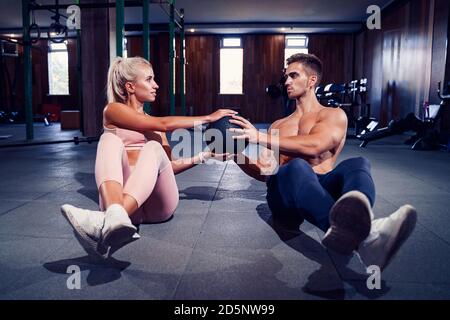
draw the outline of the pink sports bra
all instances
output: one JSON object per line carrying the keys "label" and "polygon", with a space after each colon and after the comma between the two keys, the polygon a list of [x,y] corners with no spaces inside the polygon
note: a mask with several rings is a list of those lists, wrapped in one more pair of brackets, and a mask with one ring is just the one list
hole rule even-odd
{"label": "pink sports bra", "polygon": [[144,134],[141,133],[136,131],[121,128],[115,127],[117,128],[109,128],[104,126],[104,132],[109,132],[114,134],[120,138],[123,142],[126,150],[140,150],[148,140],[147,139]]}

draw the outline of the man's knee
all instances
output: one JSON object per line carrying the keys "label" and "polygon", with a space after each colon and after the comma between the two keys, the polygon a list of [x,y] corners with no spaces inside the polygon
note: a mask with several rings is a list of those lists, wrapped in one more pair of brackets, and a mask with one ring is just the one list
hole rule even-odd
{"label": "man's knee", "polygon": [[286,168],[286,172],[291,173],[296,173],[305,171],[310,172],[312,169],[309,163],[302,159],[297,158],[290,161],[282,167],[284,167]]}
{"label": "man's knee", "polygon": [[302,159],[293,159],[286,164],[281,166],[278,172],[278,177],[284,180],[297,181],[301,178],[303,178],[309,174],[313,172],[311,167],[309,163]]}
{"label": "man's knee", "polygon": [[363,157],[357,157],[353,159],[354,163],[355,168],[356,167],[365,169],[370,170],[371,166],[371,165],[368,159]]}
{"label": "man's knee", "polygon": [[359,169],[363,169],[371,171],[370,170],[371,166],[369,161],[367,158],[361,157],[354,157],[356,158],[351,158],[343,161],[341,164],[347,167],[352,170]]}

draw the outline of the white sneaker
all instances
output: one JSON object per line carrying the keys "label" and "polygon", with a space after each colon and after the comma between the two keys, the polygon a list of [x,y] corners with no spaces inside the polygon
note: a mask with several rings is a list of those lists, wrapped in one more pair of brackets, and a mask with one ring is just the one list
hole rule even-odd
{"label": "white sneaker", "polygon": [[357,249],[361,242],[366,239],[370,232],[373,215],[368,197],[358,191],[350,191],[340,197],[330,210],[329,218],[330,220],[330,227],[325,234],[321,243],[326,247],[342,254],[349,255],[352,251]]}
{"label": "white sneaker", "polygon": [[369,238],[361,244],[358,250],[359,255],[362,261],[367,267],[371,265],[376,265],[382,270],[388,265],[401,246],[411,234],[415,227],[417,220],[417,213],[415,208],[410,205],[404,205],[388,217],[374,220],[372,223],[372,230]]}
{"label": "white sneaker", "polygon": [[121,247],[139,238],[133,237],[136,233],[137,229],[132,223],[125,209],[121,206],[117,204],[114,204],[107,208],[105,215],[104,225],[101,231],[102,233],[102,241],[105,246],[110,246]]}
{"label": "white sneaker", "polygon": [[102,242],[102,229],[104,225],[104,221],[105,213],[98,211],[94,211],[78,208],[68,204],[66,204],[61,207],[61,211],[63,215],[68,221],[73,228],[77,239],[85,250],[90,254],[92,254],[103,259],[107,258],[108,249]]}

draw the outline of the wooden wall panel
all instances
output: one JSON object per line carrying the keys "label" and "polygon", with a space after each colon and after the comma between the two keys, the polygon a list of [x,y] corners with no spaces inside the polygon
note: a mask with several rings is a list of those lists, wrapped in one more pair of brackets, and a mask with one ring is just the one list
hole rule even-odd
{"label": "wooden wall panel", "polygon": [[[271,84],[277,84],[281,76],[284,63],[284,35],[242,35],[244,51],[243,95],[219,95],[220,67],[220,35],[186,35],[186,104],[188,115],[191,109],[194,115],[201,115],[208,114],[219,108],[236,108],[245,116],[256,122],[272,122],[282,116],[283,112],[281,98],[275,99],[270,98],[265,92],[266,87]],[[352,80],[353,70],[353,35],[337,35],[335,39],[332,35],[314,35],[312,42],[314,52],[320,57],[325,57],[324,62],[327,71],[324,81],[331,82],[346,82]],[[160,34],[152,37],[154,41],[151,45],[151,51],[155,50],[152,60],[154,67],[157,81],[160,86],[158,97],[156,102],[152,108],[152,113],[156,115],[167,115],[169,108],[168,79],[168,34]],[[129,48],[129,55],[140,55],[142,49],[141,38],[128,38]],[[176,92],[179,93],[179,60],[176,59]],[[177,93],[176,98],[176,105],[177,115],[180,111],[180,101]],[[335,50],[330,53],[328,46],[331,42]],[[177,40],[177,49],[180,44]]]}
{"label": "wooden wall panel", "polygon": [[[421,107],[424,101],[436,101],[434,97],[435,81],[442,76],[442,62],[446,49],[442,43],[447,36],[442,34],[446,28],[442,24],[448,23],[448,8],[447,12],[447,18],[440,16],[443,4],[439,2],[423,0],[396,1],[381,13],[382,21],[381,30],[367,30],[357,36],[357,41],[365,44],[356,46],[356,61],[364,61],[363,65],[356,63],[355,74],[368,77],[369,88],[368,99],[373,108],[372,115],[379,118],[384,125],[392,119],[403,117],[407,114],[413,112],[419,115]],[[378,90],[381,83],[381,92]]]}
{"label": "wooden wall panel", "polygon": [[313,34],[309,36],[309,52],[319,57],[323,63],[323,75],[322,84],[335,83],[346,83],[353,80],[354,35],[338,34]]}
{"label": "wooden wall panel", "polygon": [[203,36],[186,36],[186,43],[186,107],[188,114],[197,115],[203,115],[211,113],[215,109],[214,100],[216,91],[215,80],[215,75],[213,71],[214,52],[213,48],[216,37],[212,36]]}
{"label": "wooden wall panel", "polygon": [[272,98],[266,94],[266,86],[273,84],[278,84],[284,67],[284,46],[285,44],[283,35],[249,35],[244,37],[244,102],[242,114],[255,122],[271,122],[283,116],[283,106],[280,98]]}
{"label": "wooden wall panel", "polygon": [[[436,93],[438,81],[444,82],[446,71],[446,69],[448,70],[449,65],[447,65],[447,69],[442,67],[446,65],[446,58],[450,63],[450,60],[447,56],[447,46],[448,28],[450,27],[449,20],[450,2],[447,0],[435,0],[434,25],[433,39],[432,60],[430,87],[429,99],[430,103],[437,104],[441,102]],[[448,76],[450,79],[450,71],[447,71]]]}
{"label": "wooden wall panel", "polygon": [[243,95],[221,95],[219,86],[220,76],[220,36],[205,36],[187,36],[187,56],[189,64],[186,72],[188,91],[187,97],[188,105],[192,103],[196,114],[207,114],[219,108],[234,108],[238,110],[246,117],[250,118],[254,122],[272,122],[282,114],[281,99],[273,99],[266,95],[265,89],[268,85],[278,83],[282,71],[284,55],[284,36],[269,35],[248,35],[242,36],[244,50]]}
{"label": "wooden wall panel", "polygon": [[[101,134],[103,130],[103,110],[107,102],[107,73],[110,63],[109,58],[110,54],[109,47],[109,37],[105,37],[109,32],[109,16],[108,9],[87,9],[83,11],[81,22],[82,30],[81,37],[82,73],[83,99],[83,120],[84,132],[86,136],[97,136]],[[86,3],[95,3],[95,0],[85,0]]]}
{"label": "wooden wall panel", "polygon": [[355,79],[368,78],[368,83],[366,101],[370,104],[371,110],[371,115],[379,119],[381,111],[382,87],[383,82],[381,68],[382,70],[382,31],[374,30],[368,33],[363,33],[357,36],[357,41],[363,43],[357,46],[355,55],[357,61],[362,61],[362,64],[355,64]]}

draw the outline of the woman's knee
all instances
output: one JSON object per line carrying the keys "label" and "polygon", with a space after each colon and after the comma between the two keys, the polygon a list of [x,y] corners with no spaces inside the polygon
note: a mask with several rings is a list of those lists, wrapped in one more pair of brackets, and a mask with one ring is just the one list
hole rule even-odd
{"label": "woman's knee", "polygon": [[157,160],[160,165],[160,169],[164,169],[170,162],[170,161],[164,149],[160,143],[152,140],[153,141],[148,141],[143,147],[141,151],[142,156],[147,157],[147,156],[156,157]]}
{"label": "woman's knee", "polygon": [[147,150],[153,152],[159,153],[164,152],[164,150],[162,146],[159,142],[152,140],[147,142],[146,142],[143,147],[142,150]]}
{"label": "woman's knee", "polygon": [[122,140],[116,135],[112,133],[108,132],[104,132],[100,137],[98,145],[98,149],[99,147],[108,146],[106,147],[113,146],[117,146],[121,148],[124,148],[124,144]]}

